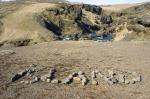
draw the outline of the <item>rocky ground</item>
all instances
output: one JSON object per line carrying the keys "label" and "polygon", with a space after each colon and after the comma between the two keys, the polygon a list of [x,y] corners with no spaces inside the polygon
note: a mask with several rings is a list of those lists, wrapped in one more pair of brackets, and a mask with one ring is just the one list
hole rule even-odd
{"label": "rocky ground", "polygon": [[[19,47],[14,47],[4,46],[0,48],[0,99],[42,99],[40,98],[48,99],[95,99],[149,99],[150,97],[149,92],[150,94],[150,73],[149,69],[150,61],[149,63],[150,57],[149,51],[150,47],[150,42],[105,42],[105,43],[93,41],[56,41],[52,42],[39,44],[33,46]],[[134,79],[140,77],[139,81],[135,83],[121,83],[120,79],[116,76],[122,74],[126,76],[126,78],[131,77]],[[77,72],[80,76],[74,77],[72,82],[68,84],[64,83],[64,79],[70,78],[70,74],[75,73],[73,72]],[[23,75],[20,79],[14,80],[11,83],[12,78],[18,73],[19,75]],[[44,80],[45,75],[49,73],[49,78],[54,77],[55,79],[51,81]],[[110,83],[108,78],[106,78],[107,76],[111,78],[111,76],[116,77],[116,79],[110,80],[117,83]],[[97,74],[95,79],[96,72],[99,71],[106,77],[100,77],[103,75]],[[88,81],[85,85],[81,82],[88,80]],[[29,66],[32,64],[36,64],[38,66]],[[28,72],[21,72],[27,69],[28,69]],[[59,82],[58,84],[58,80],[62,81],[63,83]],[[35,82],[31,82],[34,78]],[[54,69],[56,71],[54,74]],[[133,77],[134,75],[139,75]],[[48,78],[48,76],[45,77]]]}
{"label": "rocky ground", "polygon": [[[138,41],[146,41],[150,39],[150,20],[149,22],[150,16],[149,14],[150,10],[150,4],[149,2],[141,4],[135,5],[134,4],[129,7],[121,6],[125,9],[122,9],[116,5],[120,11],[116,11],[116,12],[103,8],[105,6],[99,6],[87,4],[82,4],[60,3],[46,3],[30,2],[26,3],[20,2],[12,2],[8,3],[0,3],[0,46],[7,44],[11,44],[15,46],[23,46],[32,45],[43,42],[47,42],[55,40],[68,40],[95,39],[99,40],[101,39],[96,37],[104,37],[111,34],[111,40],[118,41],[126,40],[127,41],[135,40]],[[40,0],[33,0],[38,1]]]}

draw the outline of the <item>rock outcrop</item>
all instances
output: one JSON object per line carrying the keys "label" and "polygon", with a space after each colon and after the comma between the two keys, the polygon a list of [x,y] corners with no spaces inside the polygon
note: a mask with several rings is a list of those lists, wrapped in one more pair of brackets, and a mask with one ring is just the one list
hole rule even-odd
{"label": "rock outcrop", "polygon": [[109,16],[103,15],[101,18],[101,22],[104,24],[109,24],[113,22],[113,20],[111,16]]}
{"label": "rock outcrop", "polygon": [[101,15],[102,11],[102,8],[99,6],[86,4],[83,4],[83,7],[81,7],[87,11],[94,13],[98,15]]}
{"label": "rock outcrop", "polygon": [[145,15],[147,16],[143,16],[143,17],[138,19],[138,23],[144,25],[146,27],[150,27],[150,15]]}

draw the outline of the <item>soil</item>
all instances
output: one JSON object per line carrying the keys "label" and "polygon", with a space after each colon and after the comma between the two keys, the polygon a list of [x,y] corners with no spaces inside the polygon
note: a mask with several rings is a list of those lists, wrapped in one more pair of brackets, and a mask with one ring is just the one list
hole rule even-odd
{"label": "soil", "polygon": [[[19,47],[1,47],[0,50],[0,99],[149,99],[150,97],[150,56],[149,52],[150,46],[150,42],[108,42],[102,43],[104,42],[88,41],[56,41],[52,42],[39,44],[33,46]],[[27,85],[25,84],[21,84],[20,81],[26,78],[24,78],[12,83],[11,80],[12,75],[13,75],[24,69],[29,68],[30,64],[34,64],[32,63],[39,65],[41,69],[39,76],[49,71],[51,67],[55,67],[58,71],[56,72],[58,73],[57,77],[62,78],[66,77],[74,71],[84,71],[87,76],[89,77],[91,71],[96,70],[101,70],[105,68],[115,68],[127,71],[134,71],[142,75],[142,82],[134,84],[126,85],[112,85],[101,83],[97,86],[91,85],[90,82],[85,86],[78,84],[73,83],[69,85],[55,84],[48,83],[40,81],[36,83]]]}

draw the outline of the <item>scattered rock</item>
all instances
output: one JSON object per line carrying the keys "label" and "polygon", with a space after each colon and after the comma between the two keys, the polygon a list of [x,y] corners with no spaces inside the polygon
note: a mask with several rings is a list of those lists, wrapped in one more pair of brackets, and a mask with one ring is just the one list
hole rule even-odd
{"label": "scattered rock", "polygon": [[29,76],[33,76],[31,74],[35,72],[35,68],[31,68],[31,67],[35,67],[35,63],[34,65],[32,64],[31,64],[29,69],[22,70],[22,71],[17,74],[14,75],[11,80],[13,82],[21,78],[26,75]]}
{"label": "scattered rock", "polygon": [[118,80],[114,77],[110,79],[113,83],[113,84],[117,84],[118,82]]}
{"label": "scattered rock", "polygon": [[96,74],[95,71],[92,71],[91,73],[91,77],[92,79],[96,78]]}
{"label": "scattered rock", "polygon": [[104,81],[107,82],[109,81],[109,77],[104,77]]}
{"label": "scattered rock", "polygon": [[121,74],[119,74],[118,77],[118,82],[121,84],[125,82],[125,75]]}
{"label": "scattered rock", "polygon": [[72,82],[75,75],[74,73],[72,74],[71,74],[66,78],[62,80],[62,83],[65,84],[70,84]]}
{"label": "scattered rock", "polygon": [[116,75],[113,70],[108,70],[108,74],[113,77],[115,75]]}
{"label": "scattered rock", "polygon": [[50,83],[51,81],[51,79],[46,79],[46,82]]}
{"label": "scattered rock", "polygon": [[103,74],[99,72],[98,74],[101,78],[105,76]]}
{"label": "scattered rock", "polygon": [[48,83],[50,79],[50,81],[55,78],[55,75],[56,69],[51,69],[49,73],[45,75],[41,76],[41,78],[39,78],[43,81],[47,81]]}
{"label": "scattered rock", "polygon": [[12,83],[13,82],[23,77],[24,76],[24,72],[20,72],[19,74],[15,74],[11,79]]}
{"label": "scattered rock", "polygon": [[[98,74],[101,78],[99,79],[103,78],[105,82],[106,82],[111,85],[116,84],[135,84],[137,82],[141,82],[142,80],[142,76],[135,72],[128,72],[127,70],[127,72],[119,70],[118,70],[112,69],[114,70],[107,70],[109,71],[105,74],[104,72],[103,75],[100,71],[96,70],[91,72],[91,84],[94,85],[98,85],[98,83],[95,79],[97,76]],[[21,83],[30,84],[32,84],[38,82],[40,80],[42,81],[51,83],[56,84],[60,83],[65,84],[69,84],[73,82],[74,81],[80,82],[81,80],[82,85],[85,86],[88,82],[89,81],[84,72],[83,71],[75,72],[74,72],[71,74],[66,78],[60,81],[61,80],[55,79],[55,75],[56,69],[55,70],[54,68],[50,70],[48,74],[44,75],[39,78],[38,77],[34,75],[32,76],[33,80],[27,81],[21,81]],[[30,74],[30,75],[35,72],[35,68],[32,68],[37,66],[35,65],[31,65],[29,69],[22,70],[22,71],[12,77],[11,80],[13,82],[17,80],[26,75]],[[129,80],[130,79],[132,80]]]}
{"label": "scattered rock", "polygon": [[79,70],[78,75],[83,75],[85,73],[81,71],[80,72]]}
{"label": "scattered rock", "polygon": [[92,82],[92,85],[98,85],[98,82],[94,80],[92,80],[91,84]]}
{"label": "scattered rock", "polygon": [[97,74],[101,72],[98,70],[93,71]]}
{"label": "scattered rock", "polygon": [[24,83],[25,81],[24,80],[19,83]]}
{"label": "scattered rock", "polygon": [[78,76],[78,73],[77,72],[73,72],[72,75],[74,77]]}
{"label": "scattered rock", "polygon": [[49,74],[49,78],[52,79],[53,79],[55,75],[56,69],[54,69],[54,68],[50,70]]}
{"label": "scattered rock", "polygon": [[73,79],[73,75],[71,73],[68,77],[68,79],[72,80]]}
{"label": "scattered rock", "polygon": [[26,75],[28,71],[26,70],[24,70],[18,73],[18,74],[22,76],[25,76]]}
{"label": "scattered rock", "polygon": [[86,77],[83,77],[82,80],[82,85],[85,86],[87,84],[88,80]]}
{"label": "scattered rock", "polygon": [[35,81],[39,81],[39,78],[37,77],[34,78]]}
{"label": "scattered rock", "polygon": [[125,80],[125,84],[130,84],[130,81],[126,79]]}
{"label": "scattered rock", "polygon": [[111,85],[116,84],[118,82],[116,78],[114,78],[104,77],[104,81]]}
{"label": "scattered rock", "polygon": [[29,81],[24,81],[25,84],[29,84],[31,82]]}
{"label": "scattered rock", "polygon": [[80,71],[78,73],[79,76],[78,76],[81,80],[83,86],[85,86],[87,84],[88,80],[86,76],[85,77],[84,72]]}
{"label": "scattered rock", "polygon": [[133,78],[130,82],[131,84],[135,84],[136,83]]}
{"label": "scattered rock", "polygon": [[30,67],[37,67],[37,65],[35,64],[31,64]]}
{"label": "scattered rock", "polygon": [[131,79],[136,82],[140,82],[142,79],[141,75],[138,76],[138,77]]}
{"label": "scattered rock", "polygon": [[32,73],[36,72],[35,71],[35,69],[29,69],[27,72],[27,76],[32,76]]}
{"label": "scattered rock", "polygon": [[42,75],[40,79],[43,81],[47,81],[48,78],[49,80],[49,75],[43,75],[43,77]]}
{"label": "scattered rock", "polygon": [[34,80],[32,80],[31,79],[30,84],[36,83],[38,81]]}
{"label": "scattered rock", "polygon": [[63,85],[64,84],[70,84],[71,82],[71,80],[67,78],[65,79],[64,79],[61,81]]}
{"label": "scattered rock", "polygon": [[74,76],[73,81],[81,81],[81,78],[77,77],[75,77]]}
{"label": "scattered rock", "polygon": [[60,80],[56,79],[55,79],[51,81],[51,83],[56,84],[60,83]]}
{"label": "scattered rock", "polygon": [[77,76],[82,80],[82,79],[86,76],[82,75]]}
{"label": "scattered rock", "polygon": [[141,82],[142,80],[142,76],[140,74],[136,79],[137,82]]}

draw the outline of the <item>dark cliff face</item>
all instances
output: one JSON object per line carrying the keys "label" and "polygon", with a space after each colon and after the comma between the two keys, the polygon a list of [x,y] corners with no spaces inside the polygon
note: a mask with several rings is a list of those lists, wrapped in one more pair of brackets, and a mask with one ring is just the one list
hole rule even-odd
{"label": "dark cliff face", "polygon": [[99,6],[86,4],[83,4],[82,8],[86,10],[87,11],[89,11],[96,14],[101,15],[102,11],[102,8]]}
{"label": "dark cliff face", "polygon": [[[102,8],[100,6],[83,4],[84,5],[80,4],[61,4],[56,8],[52,9],[48,9],[42,13],[42,17],[47,24],[46,27],[56,35],[60,37],[67,35],[67,37],[69,37],[73,39],[78,39],[76,38],[84,37],[88,38],[94,35],[102,35],[106,33],[109,33],[113,31],[113,29],[109,27],[112,27],[113,20],[111,16],[103,14]],[[56,28],[57,26],[57,29],[53,29]],[[100,32],[102,33],[99,33]]]}

